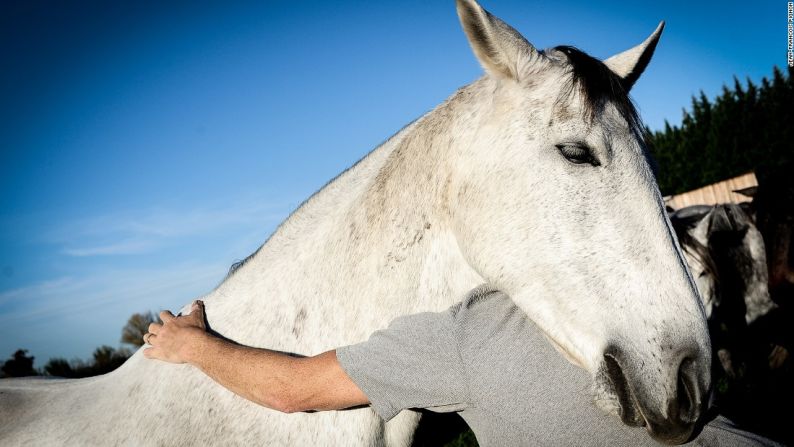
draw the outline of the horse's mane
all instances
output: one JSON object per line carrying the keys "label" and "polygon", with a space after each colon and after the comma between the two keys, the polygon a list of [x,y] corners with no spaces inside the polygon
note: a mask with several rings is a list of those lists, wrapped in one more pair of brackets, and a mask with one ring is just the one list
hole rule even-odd
{"label": "horse's mane", "polygon": [[567,84],[563,89],[558,101],[564,100],[577,89],[584,102],[585,116],[591,123],[602,111],[606,104],[614,104],[621,116],[627,121],[631,129],[641,135],[643,127],[641,119],[632,100],[623,84],[623,80],[601,61],[572,46],[558,46],[551,49],[566,55],[569,63],[571,76]]}

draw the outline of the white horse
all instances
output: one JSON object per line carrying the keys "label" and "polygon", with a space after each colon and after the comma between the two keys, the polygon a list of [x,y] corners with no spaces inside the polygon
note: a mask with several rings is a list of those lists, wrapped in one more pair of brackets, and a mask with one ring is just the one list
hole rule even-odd
{"label": "white horse", "polygon": [[[661,32],[661,26],[642,44],[601,62],[569,46],[539,52],[515,30],[480,7],[474,0],[458,0],[457,9],[466,35],[486,73],[384,143],[305,202],[277,230],[264,245],[204,299],[211,329],[239,343],[310,355],[363,340],[401,314],[444,310],[480,283],[489,282],[509,294],[571,361],[593,373],[595,400],[630,424],[644,424],[660,440],[679,441],[689,436],[709,385],[710,348],[704,313],[648,164],[636,115],[626,94],[648,63]],[[223,389],[194,368],[145,360],[139,351],[119,369],[102,377],[68,381],[13,381],[3,384],[0,394],[0,440],[1,444],[134,445],[253,444],[280,445],[408,445],[419,416],[408,410],[385,425],[370,409],[287,415],[257,406]]]}

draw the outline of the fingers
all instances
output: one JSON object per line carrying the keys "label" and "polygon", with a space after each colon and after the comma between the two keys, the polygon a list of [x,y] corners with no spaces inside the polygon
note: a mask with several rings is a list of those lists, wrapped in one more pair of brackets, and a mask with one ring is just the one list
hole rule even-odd
{"label": "fingers", "polygon": [[195,314],[197,319],[199,316],[200,318],[203,322],[204,316],[204,305],[203,301],[199,300],[197,300],[193,302],[191,309],[191,316]]}
{"label": "fingers", "polygon": [[205,329],[205,314],[204,303],[200,300],[196,300],[191,304],[190,313],[184,317],[189,321],[191,325]]}
{"label": "fingers", "polygon": [[156,335],[152,333],[146,333],[145,335],[144,333],[143,339],[146,344],[152,345],[154,340],[152,339],[157,337],[156,336]]}
{"label": "fingers", "polygon": [[143,354],[145,358],[150,359],[160,359],[160,357],[158,349],[154,347],[149,347],[151,348],[144,349]]}
{"label": "fingers", "polygon": [[162,322],[165,323],[170,321],[176,318],[170,311],[166,310],[165,310],[161,312],[160,312],[159,316]]}

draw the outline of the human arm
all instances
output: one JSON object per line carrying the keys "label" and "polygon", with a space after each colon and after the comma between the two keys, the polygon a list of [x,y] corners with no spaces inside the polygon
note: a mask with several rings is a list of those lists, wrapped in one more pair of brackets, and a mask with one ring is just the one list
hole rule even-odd
{"label": "human arm", "polygon": [[374,332],[366,341],[354,345],[337,348],[336,352],[338,361],[347,374],[366,395],[377,414],[387,421],[405,409],[423,408],[438,412],[451,412],[464,410],[472,403],[464,360],[458,348],[458,312],[464,303],[460,303],[443,312],[428,312],[399,317],[391,322],[388,328]]}
{"label": "human arm", "polygon": [[188,363],[198,368],[221,385],[238,395],[263,406],[287,413],[311,410],[333,410],[369,404],[367,397],[348,376],[338,363],[335,350],[310,357],[298,357],[275,351],[238,345],[215,336],[206,331],[204,305],[199,301],[194,303],[190,315],[176,317],[167,310],[160,313],[163,324],[153,323],[144,339],[151,347],[144,350],[144,357],[175,363]]}

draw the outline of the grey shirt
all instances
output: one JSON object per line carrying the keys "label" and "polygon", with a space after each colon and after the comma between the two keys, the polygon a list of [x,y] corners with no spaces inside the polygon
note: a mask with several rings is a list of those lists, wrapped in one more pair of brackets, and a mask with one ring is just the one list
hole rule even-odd
{"label": "grey shirt", "polygon": [[[457,411],[472,429],[481,446],[548,445],[605,446],[658,446],[643,429],[629,427],[598,409],[590,397],[591,380],[587,372],[571,365],[557,353],[530,319],[506,295],[482,285],[471,292],[463,301],[444,312],[415,314],[394,320],[387,329],[375,332],[368,341],[338,349],[337,357],[342,367],[370,400],[372,408],[386,421],[404,409],[425,408],[444,412]],[[707,425],[691,445],[726,446],[776,445],[767,440],[737,429],[724,418],[718,418]]]}

